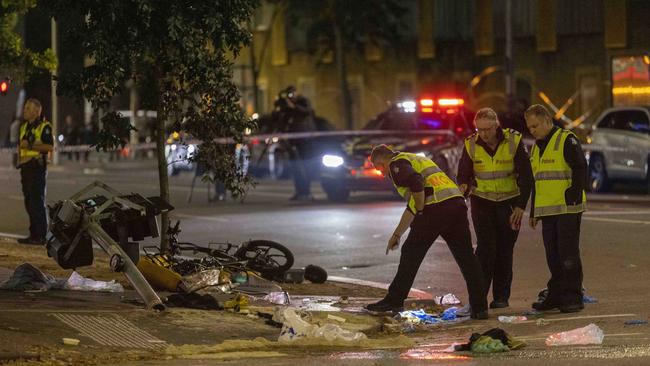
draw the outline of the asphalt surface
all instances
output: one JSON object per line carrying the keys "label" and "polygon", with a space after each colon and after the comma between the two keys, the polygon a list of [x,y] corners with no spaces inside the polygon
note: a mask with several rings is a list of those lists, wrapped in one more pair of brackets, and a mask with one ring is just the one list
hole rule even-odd
{"label": "asphalt surface", "polygon": [[[230,241],[236,243],[249,239],[269,239],[285,244],[293,251],[297,266],[316,264],[326,268],[329,274],[389,283],[398,267],[398,251],[385,256],[385,245],[405,206],[390,193],[355,193],[347,204],[328,203],[317,182],[313,182],[316,202],[291,202],[287,199],[292,193],[292,181],[262,181],[251,191],[243,203],[232,201],[208,203],[206,186],[197,180],[192,202],[187,202],[192,176],[186,173],[171,178],[173,217],[181,220],[181,239],[198,243]],[[634,364],[650,363],[650,325],[631,327],[623,325],[626,319],[648,319],[650,260],[650,197],[632,189],[632,193],[623,192],[607,195],[588,195],[589,210],[583,217],[581,244],[585,286],[588,294],[600,300],[577,315],[554,314],[550,326],[540,327],[534,324],[501,324],[491,318],[489,326],[499,326],[527,340],[531,346],[529,351],[517,354],[516,359],[526,358],[533,363],[565,364],[563,360],[586,361],[607,364]],[[97,165],[66,164],[49,169],[47,202],[66,198],[97,178],[125,193],[158,194],[157,177],[153,161]],[[502,314],[517,315],[528,308],[548,279],[540,227],[536,231],[524,225],[515,248],[514,281],[510,308],[492,312],[492,318]],[[467,296],[461,276],[444,242],[440,239],[429,252],[416,279],[415,286],[436,295],[451,292],[466,302]],[[477,360],[446,359],[437,352],[454,341],[462,341],[477,328],[470,326],[466,329],[430,334],[431,346],[411,354],[395,353],[368,353],[315,356],[314,361],[372,364],[377,359],[399,359],[410,364],[423,359],[474,365]],[[0,213],[0,232],[18,234],[27,233],[27,216],[24,211],[18,171],[0,166],[0,198],[3,203]],[[563,351],[545,351],[543,340],[549,333],[585,326],[593,321],[604,329],[606,336],[604,345]],[[509,356],[498,359],[479,360],[484,364],[516,361]]]}

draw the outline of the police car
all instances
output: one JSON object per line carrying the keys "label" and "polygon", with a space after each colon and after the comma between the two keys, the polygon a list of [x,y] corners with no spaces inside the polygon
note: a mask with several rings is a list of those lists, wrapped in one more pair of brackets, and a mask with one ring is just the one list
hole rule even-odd
{"label": "police car", "polygon": [[359,133],[354,136],[344,138],[329,147],[321,157],[321,184],[329,200],[339,202],[347,200],[351,192],[360,191],[389,191],[394,190],[392,183],[377,170],[373,168],[369,160],[369,156],[373,146],[380,144],[386,144],[399,151],[410,152],[430,158],[436,162],[450,177],[454,177],[460,156],[463,139],[474,131],[473,122],[473,113],[464,107],[464,100],[459,98],[432,98],[427,97],[417,100],[409,100],[396,103],[367,123]]}

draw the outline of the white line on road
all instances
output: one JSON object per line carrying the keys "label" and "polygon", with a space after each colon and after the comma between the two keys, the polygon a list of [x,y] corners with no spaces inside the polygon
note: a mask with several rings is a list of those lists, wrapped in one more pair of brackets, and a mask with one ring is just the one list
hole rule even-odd
{"label": "white line on road", "polygon": [[650,221],[633,220],[617,219],[609,218],[583,217],[583,220],[595,221],[620,223],[633,224],[650,225]]}
{"label": "white line on road", "polygon": [[622,210],[618,211],[588,211],[584,213],[584,216],[601,215],[631,215],[650,214],[650,210],[641,210],[633,211]]}
{"label": "white line on road", "polygon": [[[625,317],[629,317],[638,316],[635,314],[609,314],[605,315],[591,315],[579,316],[559,318],[543,318],[546,320],[552,322],[571,320],[591,319],[602,318]],[[531,323],[535,323],[537,320],[527,320],[529,321],[520,322],[519,324]]]}
{"label": "white line on road", "polygon": [[174,213],[172,216],[176,217],[192,219],[197,219],[201,220],[214,221],[218,222],[227,223],[231,221],[230,219],[225,218],[217,216],[207,216],[195,215],[179,213]]}

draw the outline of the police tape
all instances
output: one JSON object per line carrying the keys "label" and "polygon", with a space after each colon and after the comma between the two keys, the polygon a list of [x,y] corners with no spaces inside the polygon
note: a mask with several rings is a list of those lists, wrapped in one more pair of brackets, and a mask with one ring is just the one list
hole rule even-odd
{"label": "police tape", "polygon": [[[244,136],[243,143],[258,143],[271,144],[286,140],[307,139],[315,138],[358,137],[393,137],[397,138],[406,136],[415,137],[426,137],[439,136],[451,140],[462,139],[450,131],[413,131],[391,130],[357,130],[353,131],[330,131],[308,132],[297,132],[270,134],[250,135]],[[92,145],[74,145],[70,146],[62,145],[56,145],[55,150],[62,153],[69,152],[94,152],[96,148]],[[135,151],[140,150],[152,150],[156,148],[156,143],[139,143],[137,144],[126,144],[123,149],[127,149]],[[166,145],[182,144],[183,145],[199,145],[202,141],[195,139],[190,139],[186,141],[179,141],[167,142]],[[235,140],[231,138],[218,138],[213,141],[219,144],[236,144]],[[0,153],[12,153],[16,151],[16,148],[0,148]]]}

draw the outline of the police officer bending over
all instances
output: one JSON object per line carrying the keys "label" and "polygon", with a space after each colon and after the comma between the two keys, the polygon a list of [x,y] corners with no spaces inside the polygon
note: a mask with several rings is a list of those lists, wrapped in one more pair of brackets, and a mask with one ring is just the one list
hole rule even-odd
{"label": "police officer bending over", "polygon": [[471,211],[473,224],[477,239],[477,248],[476,252],[482,267],[487,294],[492,284],[493,300],[490,304],[490,308],[508,308],[512,280],[513,250],[518,236],[521,220],[529,198],[533,179],[528,155],[521,141],[521,134],[515,130],[501,128],[495,111],[490,108],[483,108],[477,112],[475,119],[477,132],[466,139],[458,170],[458,181],[460,190],[466,196],[471,194]]}
{"label": "police officer bending over", "polygon": [[30,233],[29,237],[17,240],[20,243],[25,244],[44,245],[47,231],[47,222],[45,204],[47,157],[53,149],[53,140],[51,124],[41,116],[42,108],[41,103],[36,99],[27,99],[24,107],[23,116],[24,120],[20,128],[18,156],[18,165],[21,175],[21,181],[24,197],[25,207],[29,216],[30,224],[29,229]]}
{"label": "police officer bending over", "polygon": [[542,232],[547,262],[551,275],[548,285],[548,294],[545,300],[532,303],[533,308],[540,311],[550,310],[558,308],[563,312],[577,312],[583,309],[582,281],[583,277],[579,246],[580,227],[582,214],[586,209],[586,199],[585,190],[587,179],[587,163],[577,137],[571,132],[554,126],[550,114],[546,108],[540,105],[532,105],[525,113],[526,125],[536,141],[531,151],[531,162],[535,183],[532,191],[530,225],[534,229],[539,221],[542,220]]}
{"label": "police officer bending over", "polygon": [[411,288],[420,265],[429,248],[440,235],[444,238],[466,281],[471,309],[471,318],[484,319],[488,318],[486,297],[484,291],[480,265],[473,251],[465,202],[456,184],[431,160],[411,153],[395,152],[385,145],[379,145],[371,152],[371,161],[376,168],[389,176],[399,193],[408,203],[399,223],[388,242],[386,253],[398,248],[400,238],[409,227],[411,229],[402,247],[398,270],[385,298],[376,303],[367,305],[367,310],[381,312],[401,310]]}

